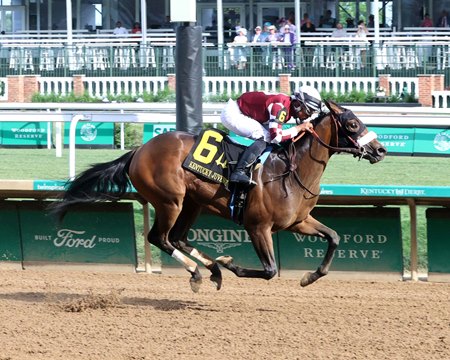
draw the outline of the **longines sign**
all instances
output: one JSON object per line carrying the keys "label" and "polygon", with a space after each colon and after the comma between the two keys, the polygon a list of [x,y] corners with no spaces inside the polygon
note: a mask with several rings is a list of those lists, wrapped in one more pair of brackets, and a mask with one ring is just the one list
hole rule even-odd
{"label": "longines sign", "polygon": [[[338,208],[320,207],[315,209],[314,216],[320,221],[337,231],[341,239],[331,269],[349,271],[396,272],[401,273],[403,269],[403,262],[401,241],[400,212],[398,208]],[[262,268],[256,255],[247,232],[242,228],[229,221],[208,215],[202,215],[188,234],[188,240],[196,247],[214,258],[223,255],[233,256],[235,263],[242,266]],[[320,237],[295,234],[286,231],[273,235],[275,253],[280,270],[286,269],[293,270],[315,269],[319,265],[325,254],[328,242]],[[178,262],[167,256],[162,257],[163,266],[179,266]]]}

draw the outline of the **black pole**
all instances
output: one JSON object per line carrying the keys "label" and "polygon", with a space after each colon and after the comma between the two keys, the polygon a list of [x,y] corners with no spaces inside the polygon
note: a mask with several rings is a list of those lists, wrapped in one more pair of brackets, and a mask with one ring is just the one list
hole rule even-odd
{"label": "black pole", "polygon": [[202,129],[203,122],[202,119],[202,26],[191,26],[189,22],[182,25],[177,27],[176,36],[177,41],[176,52],[176,129],[194,134],[199,134]]}

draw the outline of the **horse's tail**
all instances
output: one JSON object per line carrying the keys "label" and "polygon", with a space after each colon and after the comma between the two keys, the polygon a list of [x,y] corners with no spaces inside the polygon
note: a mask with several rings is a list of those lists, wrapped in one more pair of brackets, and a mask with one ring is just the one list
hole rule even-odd
{"label": "horse's tail", "polygon": [[49,208],[51,214],[62,220],[69,209],[76,205],[87,204],[99,201],[116,201],[122,198],[125,193],[130,189],[131,183],[128,177],[128,172],[130,163],[137,149],[135,149],[114,160],[109,162],[95,164],[90,168],[81,173],[73,180],[67,182],[65,191],[61,196],[59,201],[52,203]]}

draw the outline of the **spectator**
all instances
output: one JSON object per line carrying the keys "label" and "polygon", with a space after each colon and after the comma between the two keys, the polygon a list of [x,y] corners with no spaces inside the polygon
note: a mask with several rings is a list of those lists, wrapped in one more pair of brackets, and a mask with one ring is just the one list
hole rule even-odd
{"label": "spectator", "polygon": [[174,29],[174,25],[171,21],[171,19],[169,15],[166,15],[165,20],[161,25],[161,28],[166,29]]}
{"label": "spectator", "polygon": [[331,36],[335,38],[344,38],[348,36],[346,29],[344,29],[342,24],[337,22],[336,27],[333,31]]}
{"label": "spectator", "polygon": [[[270,34],[270,32],[269,28],[272,24],[269,22],[265,22],[263,28],[262,34],[261,34],[263,37],[265,43],[267,38]],[[264,52],[265,64],[267,66],[269,65],[270,51],[269,47],[268,46],[264,46],[263,51]]]}
{"label": "spectator", "polygon": [[247,60],[246,49],[245,47],[240,44],[246,44],[248,41],[247,34],[247,30],[244,28],[240,27],[238,31],[238,35],[236,36],[235,37],[233,43],[239,45],[234,47],[234,63],[239,70],[245,69]]}
{"label": "spectator", "polygon": [[369,43],[366,39],[367,37],[368,31],[366,26],[365,25],[364,20],[360,20],[359,22],[358,20],[358,28],[356,33],[355,34],[355,38],[359,38],[363,44],[362,44],[358,47],[357,48],[357,55],[359,55],[360,59],[361,67],[364,68],[366,64],[366,59],[367,47]]}
{"label": "spectator", "polygon": [[326,10],[326,11],[322,17],[321,15],[319,26],[321,28],[335,28],[336,26],[336,19],[332,17],[332,13],[331,10]]}
{"label": "spectator", "polygon": [[288,17],[286,22],[290,27],[290,31],[295,34],[297,28],[295,24],[295,13],[293,12],[291,12]]}
{"label": "spectator", "polygon": [[278,41],[278,37],[277,33],[276,28],[274,25],[270,25],[268,29],[269,29],[269,34],[266,38],[265,41],[268,42],[276,42]]}
{"label": "spectator", "polygon": [[124,35],[128,34],[128,30],[124,27],[122,25],[121,21],[118,21],[117,20],[115,29],[113,30],[113,34],[116,35]]}
{"label": "spectator", "polygon": [[135,22],[133,25],[133,27],[131,31],[134,34],[141,34],[142,32],[141,26],[139,22]]}
{"label": "spectator", "polygon": [[272,24],[269,22],[265,22],[263,28],[262,34],[265,38],[266,37],[270,34],[269,28]]}
{"label": "spectator", "polygon": [[286,22],[286,25],[288,25],[290,29],[290,32],[294,34],[296,33],[296,30],[297,28],[295,24],[295,19],[291,18],[288,18]]}
{"label": "spectator", "polygon": [[354,22],[355,21],[351,18],[349,16],[346,20],[346,27],[349,28],[353,28],[355,27]]}
{"label": "spectator", "polygon": [[450,19],[449,18],[448,13],[446,10],[442,10],[441,16],[440,17],[437,22],[436,26],[439,27],[449,27],[450,23]]}
{"label": "spectator", "polygon": [[301,32],[305,33],[314,32],[316,31],[315,25],[314,25],[309,17],[305,20],[305,22],[301,27]]}
{"label": "spectator", "polygon": [[284,66],[289,68],[290,69],[296,68],[295,67],[293,59],[294,55],[295,39],[295,35],[294,33],[290,31],[290,27],[288,23],[284,27],[284,31],[281,35],[280,33],[279,41],[285,44],[282,49],[283,49],[284,61]]}
{"label": "spectator", "polygon": [[[262,32],[262,28],[260,26],[256,26],[254,32],[255,32],[253,36],[252,37],[250,42],[256,45],[265,42],[265,37]],[[255,46],[257,47],[253,47],[253,53],[255,57],[256,62],[262,64],[262,60],[263,52],[262,48],[259,46]]]}
{"label": "spectator", "polygon": [[374,15],[372,14],[370,14],[368,20],[368,22],[367,27],[369,28],[373,28],[375,27],[374,22]]}
{"label": "spectator", "polygon": [[427,12],[424,16],[424,18],[421,23],[420,26],[423,27],[433,27],[433,23],[431,18],[429,14]]}
{"label": "spectator", "polygon": [[265,37],[262,32],[262,28],[260,26],[256,26],[254,32],[255,30],[255,33],[252,38],[251,41],[253,43],[257,43],[264,42],[264,39]]}
{"label": "spectator", "polygon": [[308,13],[304,13],[303,18],[301,21],[300,27],[301,26],[305,25],[304,24],[307,20],[308,18],[309,20],[309,15]]}
{"label": "spectator", "polygon": [[[314,47],[310,46],[304,45],[304,42],[302,42],[302,46],[305,64],[312,64],[312,61],[314,53]],[[301,27],[301,33],[312,33],[316,31],[315,25],[314,25],[309,17],[308,17],[305,22]]]}

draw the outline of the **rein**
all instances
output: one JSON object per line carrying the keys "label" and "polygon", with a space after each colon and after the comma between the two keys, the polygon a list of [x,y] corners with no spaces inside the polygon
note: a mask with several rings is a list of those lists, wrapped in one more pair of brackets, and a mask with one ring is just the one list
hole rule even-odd
{"label": "rein", "polygon": [[[302,182],[299,175],[296,171],[297,166],[295,162],[296,157],[296,153],[294,144],[305,135],[306,131],[299,134],[294,138],[292,140],[289,147],[289,152],[285,148],[284,150],[288,163],[288,170],[281,174],[272,178],[265,183],[272,182],[284,178],[289,175],[293,174],[296,181],[301,187],[314,197],[319,195],[319,193],[315,193],[308,189]],[[353,154],[355,157],[359,157],[361,158],[364,154],[364,148],[359,146],[359,145],[354,139],[347,135],[346,136],[350,141],[350,142],[354,144],[356,148],[348,148],[331,146],[323,141],[314,129],[307,129],[317,141],[321,145],[326,148],[332,151],[339,153],[341,152]],[[329,113],[334,124],[337,128],[343,126],[334,118],[333,114]],[[286,192],[288,190],[285,188]]]}
{"label": "rein", "polygon": [[[297,136],[298,137],[293,138],[289,146],[289,151],[283,148],[288,164],[288,170],[280,175],[273,177],[265,183],[272,182],[286,177],[293,173],[294,178],[301,188],[305,190],[314,197],[318,196],[320,193],[315,193],[308,189],[302,182],[299,175],[296,171],[297,166],[295,162],[296,158],[295,142],[306,134],[303,132]],[[285,184],[283,183],[286,193],[287,191]]]}

